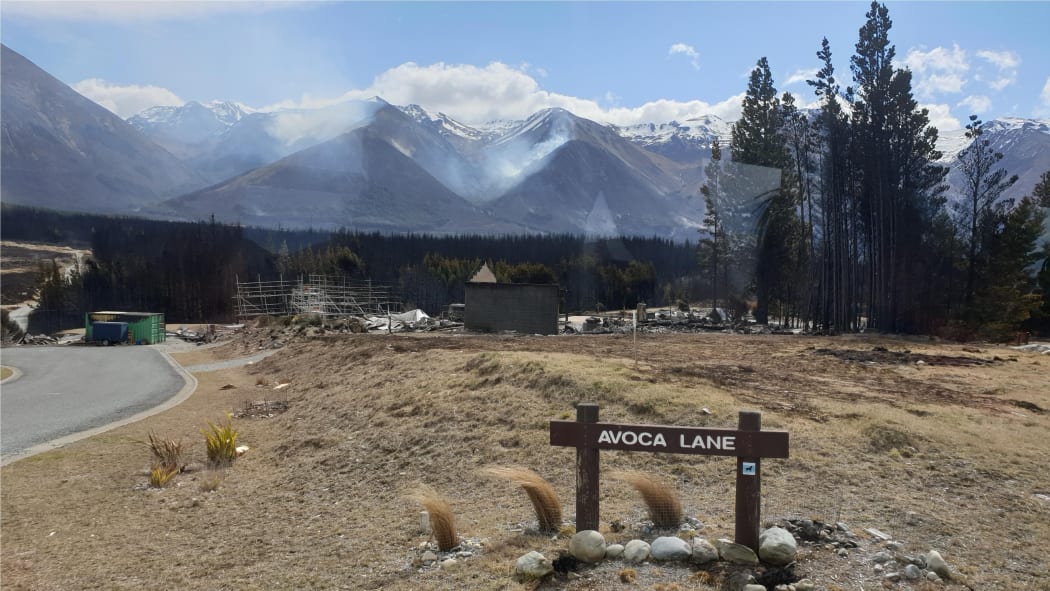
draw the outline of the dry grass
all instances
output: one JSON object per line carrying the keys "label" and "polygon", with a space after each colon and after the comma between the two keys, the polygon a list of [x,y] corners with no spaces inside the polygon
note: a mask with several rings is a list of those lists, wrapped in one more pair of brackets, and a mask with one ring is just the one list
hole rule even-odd
{"label": "dry grass", "polygon": [[451,506],[445,498],[434,490],[428,487],[422,487],[410,495],[411,499],[421,504],[428,512],[432,533],[441,551],[450,551],[459,544],[455,523],[455,518]]}
{"label": "dry grass", "polygon": [[508,480],[522,487],[533,506],[537,517],[540,531],[549,533],[558,531],[562,523],[562,512],[560,502],[551,484],[533,471],[527,468],[505,467],[490,467],[482,471],[483,474]]}
{"label": "dry grass", "polygon": [[162,439],[158,437],[151,431],[148,435],[148,440],[147,444],[152,454],[154,465],[168,469],[169,471],[180,472],[185,466],[183,458],[183,445],[181,440]]}
{"label": "dry grass", "polygon": [[682,507],[677,491],[666,483],[650,475],[641,472],[629,471],[618,471],[610,474],[611,478],[627,482],[640,494],[648,510],[650,518],[656,527],[676,527],[682,522]]}
{"label": "dry grass", "polygon": [[[813,348],[908,348],[926,354],[962,355],[958,346],[873,336],[840,338],[723,335],[639,336],[636,364],[631,339],[617,336],[521,338],[426,334],[413,336],[357,335],[293,342],[277,354],[247,368],[197,374],[201,386],[186,403],[142,422],[3,467],[0,506],[4,590],[159,588],[261,590],[265,589],[462,590],[520,589],[511,580],[515,559],[533,549],[552,557],[565,550],[567,539],[522,534],[508,514],[524,511],[517,488],[478,473],[487,466],[527,466],[544,476],[565,501],[574,484],[573,449],[549,446],[549,420],[570,417],[575,402],[599,402],[602,421],[733,428],[739,410],[762,409],[764,428],[791,432],[791,458],[763,461],[763,519],[797,516],[847,522],[862,544],[845,559],[819,547],[800,554],[800,569],[821,588],[877,589],[882,577],[871,569],[870,554],[880,548],[861,532],[871,526],[902,540],[909,556],[936,549],[976,587],[988,591],[1047,589],[1044,548],[1050,541],[1050,503],[1035,495],[1050,490],[1045,443],[1050,437],[1050,414],[1017,407],[1008,400],[1023,400],[1050,409],[1050,360],[991,346],[981,356],[1019,359],[975,368],[853,363],[814,353]],[[259,375],[287,380],[288,412],[266,419],[243,418],[237,424],[252,447],[214,492],[201,494],[207,472],[190,472],[160,493],[143,493],[141,433],[151,431],[191,442],[201,421],[240,407]],[[601,528],[618,519],[630,527],[646,517],[636,491],[606,478],[614,470],[646,471],[675,484],[685,513],[702,519],[706,538],[732,537],[734,462],[731,458],[602,451]],[[393,493],[424,481],[446,495],[456,509],[457,532],[465,538],[488,540],[482,551],[452,569],[412,567],[420,553],[419,508]],[[659,584],[708,590],[690,568],[629,565],[639,573],[631,587],[619,583],[620,561],[582,570],[582,579],[545,581],[540,590],[653,589]],[[877,450],[865,429],[883,424],[907,435],[917,451],[909,458]],[[240,357],[270,343],[268,334],[251,334],[234,345],[193,352]],[[205,462],[202,445],[185,451],[189,462]],[[213,534],[217,523],[236,544],[220,543]],[[639,536],[631,529],[609,537]]]}

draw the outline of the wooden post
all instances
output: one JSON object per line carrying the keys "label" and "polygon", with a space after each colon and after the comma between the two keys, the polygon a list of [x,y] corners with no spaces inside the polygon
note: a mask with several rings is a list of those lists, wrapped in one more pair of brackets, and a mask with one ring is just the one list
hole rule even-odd
{"label": "wooden post", "polygon": [[[738,457],[737,462],[735,512],[735,542],[748,547],[757,553],[760,522],[761,488],[761,460],[757,457]],[[739,416],[738,431],[761,431],[761,413],[756,411],[740,411]]]}
{"label": "wooden post", "polygon": [[[577,448],[576,473],[577,486],[576,507],[576,531],[591,530],[598,530],[599,526],[599,449],[591,446],[582,446]],[[592,403],[580,403],[577,407],[576,423],[598,423],[599,405]]]}

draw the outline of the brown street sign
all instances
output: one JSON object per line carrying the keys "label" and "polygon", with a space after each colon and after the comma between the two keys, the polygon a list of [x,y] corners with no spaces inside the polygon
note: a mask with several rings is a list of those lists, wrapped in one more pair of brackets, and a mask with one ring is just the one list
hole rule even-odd
{"label": "brown street sign", "polygon": [[783,431],[744,431],[728,429],[681,427],[677,426],[598,423],[582,423],[574,421],[552,420],[550,424],[550,444],[556,446],[587,447],[602,449],[743,457],[788,458],[789,434]]}
{"label": "brown street sign", "polygon": [[753,411],[740,411],[737,430],[656,425],[598,423],[599,407],[592,403],[581,403],[576,406],[577,421],[551,420],[550,425],[550,445],[576,448],[576,512],[577,530],[597,530],[599,525],[599,453],[601,449],[727,456],[737,457],[735,503],[736,511],[735,540],[757,552],[761,501],[761,458],[787,458],[789,451],[789,433],[782,431],[761,431],[761,413]]}

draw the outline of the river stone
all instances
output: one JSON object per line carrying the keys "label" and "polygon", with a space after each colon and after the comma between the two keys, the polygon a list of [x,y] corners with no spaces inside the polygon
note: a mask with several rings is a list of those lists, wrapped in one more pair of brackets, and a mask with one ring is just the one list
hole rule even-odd
{"label": "river stone", "polygon": [[577,533],[571,538],[569,546],[569,551],[571,555],[581,561],[589,563],[595,563],[600,561],[605,557],[606,549],[606,543],[602,534],[594,530],[585,530]]}
{"label": "river stone", "polygon": [[542,554],[536,551],[532,551],[518,558],[515,567],[515,573],[525,578],[532,579],[540,579],[553,571],[552,562]]}
{"label": "river stone", "polygon": [[764,585],[754,584],[748,584],[743,587],[742,591],[767,591],[767,589]]}
{"label": "river stone", "polygon": [[726,561],[738,564],[756,565],[760,562],[757,556],[749,547],[737,544],[727,539],[718,539],[715,544],[722,559]]}
{"label": "river stone", "polygon": [[651,555],[654,559],[667,561],[678,560],[684,560],[690,557],[692,553],[692,549],[689,543],[677,537],[671,536],[663,536],[655,539],[651,545]]}
{"label": "river stone", "polygon": [[448,558],[440,563],[442,569],[447,569],[445,570],[457,568],[459,564],[457,560],[453,558]]}
{"label": "river stone", "polygon": [[881,551],[874,554],[871,559],[873,563],[877,564],[881,564],[889,562],[893,559],[891,554],[885,551]]}
{"label": "river stone", "polygon": [[777,527],[772,527],[762,532],[759,537],[759,557],[765,562],[776,565],[785,565],[794,561],[797,550],[797,544],[791,533],[784,529]]}
{"label": "river stone", "polygon": [[922,575],[922,573],[918,566],[914,564],[909,564],[902,569],[902,574],[905,579],[911,580],[915,580],[919,579]]}
{"label": "river stone", "polygon": [[694,538],[692,542],[692,560],[699,564],[704,564],[717,561],[719,557],[718,551],[708,540],[701,538]]}
{"label": "river stone", "polygon": [[639,563],[644,561],[649,557],[651,548],[649,544],[642,540],[631,540],[624,546],[623,557],[625,561],[630,562]]}
{"label": "river stone", "polygon": [[423,563],[428,565],[436,561],[438,557],[434,552],[428,550],[428,551],[424,552],[421,558],[421,560]]}
{"label": "river stone", "polygon": [[609,559],[613,559],[618,558],[623,555],[624,550],[624,546],[620,544],[612,544],[607,546],[605,558]]}
{"label": "river stone", "polygon": [[812,581],[808,579],[802,579],[794,584],[795,590],[798,591],[813,591],[816,589],[816,585]]}
{"label": "river stone", "polygon": [[950,571],[947,563],[936,550],[931,550],[926,556],[926,562],[928,570],[935,572],[941,579],[950,580]]}

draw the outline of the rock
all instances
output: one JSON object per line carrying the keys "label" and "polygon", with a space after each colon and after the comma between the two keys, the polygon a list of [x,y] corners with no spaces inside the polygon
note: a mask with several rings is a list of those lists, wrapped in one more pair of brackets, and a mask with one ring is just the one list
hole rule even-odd
{"label": "rock", "polygon": [[765,562],[776,565],[785,565],[794,561],[797,550],[797,544],[791,533],[784,529],[777,527],[772,527],[762,532],[759,537],[759,547],[758,556]]}
{"label": "rock", "polygon": [[870,535],[878,540],[883,541],[887,541],[891,539],[891,536],[874,528],[866,528],[864,531]]}
{"label": "rock", "polygon": [[527,579],[539,579],[554,571],[551,561],[542,554],[536,551],[532,551],[516,559],[515,573]]}
{"label": "rock", "polygon": [[739,590],[743,590],[747,585],[756,584],[755,577],[750,572],[744,571],[738,571],[732,573],[729,577],[729,582],[728,589]]}
{"label": "rock", "polygon": [[842,557],[844,558],[849,556],[849,551],[844,548],[838,549],[837,556]]}
{"label": "rock", "polygon": [[917,580],[923,575],[919,567],[914,564],[909,564],[903,569],[902,574],[905,579],[912,580]]}
{"label": "rock", "polygon": [[762,585],[754,584],[748,584],[743,587],[742,591],[767,591],[766,587]]}
{"label": "rock", "polygon": [[701,538],[694,538],[692,542],[692,561],[699,564],[704,564],[717,561],[719,557],[718,550],[708,540]]}
{"label": "rock", "polygon": [[624,550],[624,546],[619,544],[612,544],[607,546],[605,558],[609,559],[613,559],[618,558],[623,555]]}
{"label": "rock", "polygon": [[606,543],[602,534],[594,530],[585,530],[577,533],[571,538],[569,546],[569,551],[571,555],[581,561],[589,563],[593,563],[601,561],[605,557],[606,549]]}
{"label": "rock", "polygon": [[421,561],[426,565],[428,565],[436,561],[438,557],[434,552],[427,550],[421,557]]}
{"label": "rock", "polygon": [[941,579],[936,573],[932,571],[928,571],[926,574],[926,578],[930,581],[935,583],[941,581]]}
{"label": "rock", "polygon": [[715,544],[720,556],[724,560],[737,564],[742,564],[757,565],[759,562],[758,556],[749,548],[726,539],[718,539]]}
{"label": "rock", "polygon": [[651,548],[647,542],[640,540],[631,540],[624,546],[623,555],[624,560],[628,562],[639,563],[644,561],[649,557]]}
{"label": "rock", "polygon": [[449,558],[441,562],[441,569],[452,569],[458,567],[458,561],[453,558]]}
{"label": "rock", "polygon": [[874,554],[871,559],[873,563],[880,564],[886,563],[892,560],[892,555],[885,551],[881,551]]}
{"label": "rock", "polygon": [[684,560],[690,557],[692,553],[692,549],[690,544],[681,538],[670,536],[662,536],[655,539],[651,545],[650,553],[653,559],[666,561],[677,560]]}
{"label": "rock", "polygon": [[901,574],[898,572],[891,572],[884,575],[883,579],[890,582],[894,583],[899,582],[901,578]]}
{"label": "rock", "polygon": [[948,564],[936,550],[931,550],[926,556],[926,563],[929,570],[934,572],[942,579],[947,580],[951,578]]}
{"label": "rock", "polygon": [[815,591],[816,587],[815,583],[808,579],[802,579],[794,584],[795,590],[798,591]]}

